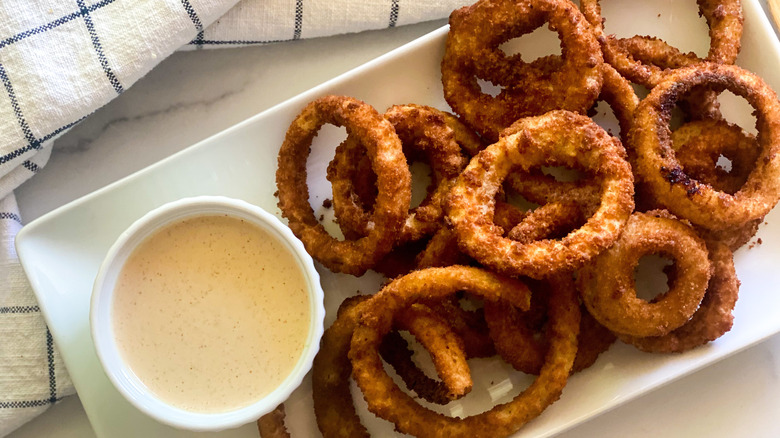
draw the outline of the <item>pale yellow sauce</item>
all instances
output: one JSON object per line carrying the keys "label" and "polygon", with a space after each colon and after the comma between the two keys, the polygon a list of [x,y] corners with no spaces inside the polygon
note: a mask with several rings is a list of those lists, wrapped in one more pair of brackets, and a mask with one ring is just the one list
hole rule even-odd
{"label": "pale yellow sauce", "polygon": [[194,412],[224,412],[245,406],[261,398],[285,379],[300,357],[310,328],[308,299],[304,277],[294,257],[279,240],[257,226],[230,216],[203,216],[183,220],[167,226],[146,239],[131,255],[122,270],[116,286],[113,310],[115,336],[122,355],[136,375],[166,403]]}

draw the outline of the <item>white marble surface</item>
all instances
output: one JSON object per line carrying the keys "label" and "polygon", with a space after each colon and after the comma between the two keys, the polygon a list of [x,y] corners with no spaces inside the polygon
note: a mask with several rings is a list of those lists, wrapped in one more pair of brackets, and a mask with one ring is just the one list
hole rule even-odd
{"label": "white marble surface", "polygon": [[[49,165],[17,191],[22,217],[27,221],[140,169],[315,85],[440,26],[442,21],[388,30],[261,47],[180,53],[167,60],[140,82],[57,141]],[[780,437],[780,339],[779,335],[721,362],[675,382],[564,433],[561,437],[686,437],[697,436],[720,437]],[[77,397],[70,397],[12,434],[10,438],[49,437],[94,437]]]}

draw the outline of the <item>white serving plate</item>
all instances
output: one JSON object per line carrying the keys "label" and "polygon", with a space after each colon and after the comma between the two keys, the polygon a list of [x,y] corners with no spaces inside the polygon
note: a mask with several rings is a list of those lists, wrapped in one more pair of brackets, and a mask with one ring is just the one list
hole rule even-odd
{"label": "white serving plate", "polygon": [[[91,287],[100,263],[113,240],[136,219],[159,205],[185,196],[222,195],[243,199],[279,215],[274,194],[275,157],[287,126],[305,104],[319,96],[330,93],[352,95],[382,110],[392,104],[413,102],[448,109],[441,92],[439,68],[447,28],[443,28],[273,108],[139,172],[47,214],[25,227],[17,236],[17,251],[97,437],[182,437],[211,435],[177,430],[153,421],[122,398],[102,371],[90,338],[88,316]],[[653,355],[640,353],[625,345],[616,345],[591,368],[572,377],[561,399],[518,433],[517,437],[541,437],[553,435],[780,332],[780,321],[774,309],[780,308],[780,296],[774,290],[775,268],[780,265],[780,227],[777,210],[769,215],[758,236],[764,242],[736,253],[737,272],[742,282],[734,329],[711,345],[680,355]],[[708,43],[706,27],[698,17],[695,1],[675,2],[664,0],[637,3],[631,11],[625,9],[625,2],[603,1],[608,31],[620,35],[655,34],[684,50],[706,53]],[[780,49],[774,33],[757,0],[744,2],[745,30],[739,64],[761,75],[774,89],[780,89]],[[494,396],[500,402],[511,396],[513,384],[521,385],[526,381],[495,360],[471,361],[477,380],[470,401],[448,405],[443,411],[466,412],[486,406]],[[326,295],[326,326],[332,322],[337,305],[349,294],[376,291],[380,277],[368,274],[361,278],[333,274],[319,266]],[[315,151],[309,161],[312,205],[316,207],[331,194],[323,172],[343,130],[326,127],[315,142]],[[287,402],[288,424],[294,436],[316,436],[308,378]],[[555,42],[538,32],[518,43],[528,58],[551,52]],[[392,434],[392,427],[358,407],[365,424],[380,436]],[[730,120],[743,123],[750,120],[749,108],[728,102],[724,111]],[[212,434],[221,437],[257,437],[257,430],[252,423],[238,429]]]}

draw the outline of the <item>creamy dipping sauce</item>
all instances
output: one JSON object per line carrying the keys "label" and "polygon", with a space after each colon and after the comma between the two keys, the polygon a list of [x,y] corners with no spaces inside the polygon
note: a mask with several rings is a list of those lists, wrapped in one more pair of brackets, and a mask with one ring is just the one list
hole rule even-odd
{"label": "creamy dipping sauce", "polygon": [[170,405],[194,412],[224,412],[243,407],[258,400],[274,389],[286,378],[301,356],[310,329],[308,293],[304,275],[293,254],[272,234],[244,220],[226,215],[213,215],[189,218],[169,224],[145,239],[133,252],[126,262],[117,281],[112,311],[115,337],[122,356],[136,375],[162,400]]}

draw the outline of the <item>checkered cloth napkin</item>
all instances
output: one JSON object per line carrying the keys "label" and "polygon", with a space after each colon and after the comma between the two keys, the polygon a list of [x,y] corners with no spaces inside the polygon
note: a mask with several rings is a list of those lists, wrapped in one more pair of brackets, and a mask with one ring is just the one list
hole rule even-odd
{"label": "checkered cloth napkin", "polygon": [[389,27],[446,17],[450,11],[471,1],[453,0],[226,0],[0,0],[0,438],[74,391],[14,250],[13,238],[23,224],[12,191],[46,164],[55,139],[97,109],[119,95],[175,50],[272,43]]}

